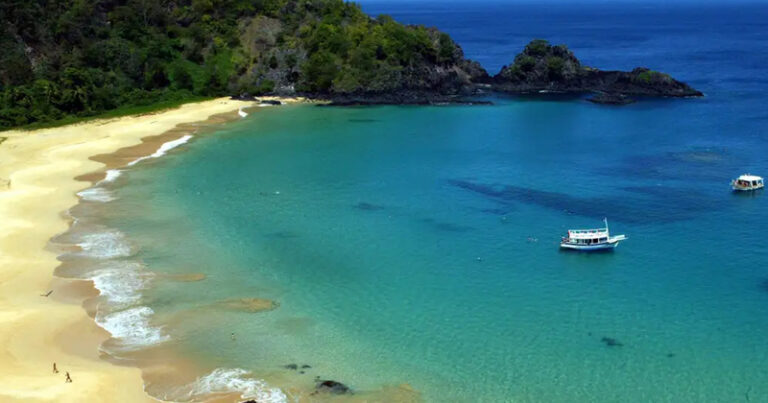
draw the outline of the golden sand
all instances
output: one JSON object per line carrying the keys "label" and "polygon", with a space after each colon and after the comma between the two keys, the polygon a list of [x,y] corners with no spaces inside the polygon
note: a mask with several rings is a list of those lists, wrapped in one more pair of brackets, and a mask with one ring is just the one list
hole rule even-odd
{"label": "golden sand", "polygon": [[[89,187],[89,183],[74,179],[98,180],[103,176],[104,168],[121,166],[129,158],[150,154],[169,136],[176,136],[193,128],[189,123],[203,121],[215,115],[230,114],[252,103],[222,99],[215,99],[153,114],[95,121],[63,127],[29,131],[11,131],[0,134],[5,139],[0,146],[0,347],[0,402],[54,401],[59,402],[130,402],[153,401],[144,391],[140,369],[115,365],[99,357],[98,346],[109,336],[90,319],[82,302],[95,294],[89,281],[60,279],[53,276],[54,269],[59,263],[54,252],[46,248],[50,238],[66,230],[70,224],[65,211],[78,202],[77,192]],[[103,156],[120,149],[127,149],[113,159]],[[64,372],[69,372],[74,382],[65,384]],[[54,361],[59,369],[58,375],[52,372]]]}

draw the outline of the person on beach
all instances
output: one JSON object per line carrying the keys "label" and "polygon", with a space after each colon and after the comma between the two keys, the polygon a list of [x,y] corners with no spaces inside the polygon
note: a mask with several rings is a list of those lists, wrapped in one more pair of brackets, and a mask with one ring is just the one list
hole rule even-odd
{"label": "person on beach", "polygon": [[53,373],[56,374],[60,372],[58,371],[56,363],[54,361],[53,366]]}
{"label": "person on beach", "polygon": [[72,379],[69,373],[70,372],[66,372],[66,376],[65,383],[72,383]]}
{"label": "person on beach", "polygon": [[231,332],[231,340],[235,341],[236,339],[234,331],[232,334]]}

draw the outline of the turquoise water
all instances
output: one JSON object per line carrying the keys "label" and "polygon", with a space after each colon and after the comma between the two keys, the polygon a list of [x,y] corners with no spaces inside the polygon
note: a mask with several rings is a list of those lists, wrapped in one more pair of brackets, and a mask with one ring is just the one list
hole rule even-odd
{"label": "turquoise water", "polygon": [[[360,393],[407,382],[429,402],[574,401],[759,401],[768,395],[768,260],[766,194],[738,195],[729,192],[729,180],[744,172],[768,173],[766,128],[760,82],[739,84],[700,66],[691,70],[689,80],[709,95],[701,100],[648,100],[622,109],[593,105],[580,99],[493,98],[490,106],[330,108],[290,106],[254,110],[249,117],[195,138],[181,149],[126,170],[111,187],[114,198],[100,212],[104,224],[123,233],[132,250],[118,255],[142,263],[142,273],[205,273],[203,282],[176,282],[158,275],[140,284],[140,298],[128,303],[152,309],[148,321],[160,335],[153,341],[168,344],[212,368],[243,368],[274,386],[311,385],[315,376],[344,382]],[[613,232],[630,236],[613,254],[581,254],[560,252],[556,244],[568,228],[597,227],[608,216]],[[221,309],[220,301],[235,298],[266,298],[280,303],[276,310],[254,313]],[[725,43],[753,46],[717,31],[709,45],[717,49]],[[293,363],[311,365],[303,374],[282,366]],[[664,71],[664,49],[651,56]]]}

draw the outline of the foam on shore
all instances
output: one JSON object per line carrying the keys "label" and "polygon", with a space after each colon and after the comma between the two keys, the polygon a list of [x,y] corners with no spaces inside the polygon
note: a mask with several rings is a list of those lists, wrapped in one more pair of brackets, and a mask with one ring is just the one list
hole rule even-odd
{"label": "foam on shore", "polygon": [[92,187],[81,191],[76,194],[82,198],[82,199],[87,201],[102,202],[109,202],[115,200],[114,194],[109,190],[102,187]]}
{"label": "foam on shore", "polygon": [[121,347],[126,350],[135,350],[152,345],[158,344],[170,340],[169,336],[163,333],[161,328],[155,327],[150,324],[150,319],[155,312],[150,308],[145,306],[139,306],[124,310],[110,313],[105,315],[97,315],[96,323],[110,333],[113,338],[120,342]]}
{"label": "foam on shore", "polygon": [[253,378],[250,372],[239,368],[217,368],[208,374],[199,378],[193,382],[177,389],[165,399],[180,401],[195,401],[216,394],[239,393],[242,399],[253,399],[260,403],[283,403],[288,401],[284,392],[278,388],[270,387],[264,380]]}
{"label": "foam on shore", "polygon": [[94,285],[109,304],[115,307],[122,308],[138,304],[141,300],[143,290],[147,288],[154,275],[150,272],[142,271],[143,267],[140,263],[131,261],[117,261],[110,261],[107,268],[97,270],[88,277],[93,281]]}
{"label": "foam on shore", "polygon": [[83,250],[79,254],[86,257],[98,259],[108,259],[120,257],[126,257],[132,255],[132,249],[130,245],[122,232],[114,229],[109,229],[101,231],[82,235],[82,239],[78,246]]}
{"label": "foam on shore", "polygon": [[135,160],[128,163],[127,166],[132,166],[144,160],[160,157],[164,155],[170,150],[188,142],[193,136],[189,134],[187,134],[178,139],[166,142],[159,147],[157,151],[150,155],[141,157]]}

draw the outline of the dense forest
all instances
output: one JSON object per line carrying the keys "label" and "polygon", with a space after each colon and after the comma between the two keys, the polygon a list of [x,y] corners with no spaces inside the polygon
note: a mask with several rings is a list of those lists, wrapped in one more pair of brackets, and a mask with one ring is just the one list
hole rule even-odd
{"label": "dense forest", "polygon": [[0,9],[0,129],[38,122],[47,122],[73,116],[89,116],[117,108],[196,98],[247,93],[254,95],[269,93],[326,96],[424,90],[457,93],[472,80],[485,75],[485,71],[476,63],[465,60],[462,51],[447,34],[421,26],[404,26],[385,16],[372,18],[363,13],[358,5],[340,0],[1,0]]}

